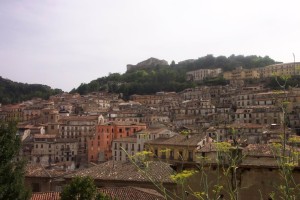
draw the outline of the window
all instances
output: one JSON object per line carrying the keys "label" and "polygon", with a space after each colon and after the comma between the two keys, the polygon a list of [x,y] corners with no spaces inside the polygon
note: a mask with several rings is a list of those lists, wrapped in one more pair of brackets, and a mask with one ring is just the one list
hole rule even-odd
{"label": "window", "polygon": [[158,150],[156,148],[154,151],[155,156],[157,157],[158,155]]}
{"label": "window", "polygon": [[43,144],[41,144],[41,148],[43,148]]}
{"label": "window", "polygon": [[181,151],[179,151],[179,155],[178,159],[181,160],[183,160],[183,152]]}
{"label": "window", "polygon": [[170,150],[170,159],[174,159],[174,151],[172,150]]}
{"label": "window", "polygon": [[188,152],[189,156],[188,154],[188,160],[191,161],[193,160],[193,152],[191,151]]}
{"label": "window", "polygon": [[41,192],[40,185],[39,183],[32,183],[32,192]]}

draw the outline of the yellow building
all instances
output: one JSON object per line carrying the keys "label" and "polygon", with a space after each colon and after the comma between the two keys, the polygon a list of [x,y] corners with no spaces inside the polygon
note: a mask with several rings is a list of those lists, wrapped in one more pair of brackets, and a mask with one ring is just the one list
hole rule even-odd
{"label": "yellow building", "polygon": [[245,74],[245,79],[256,79],[260,78],[260,74],[258,70],[256,69],[246,69],[244,70]]}
{"label": "yellow building", "polygon": [[286,75],[292,76],[296,75],[300,75],[300,63],[298,62],[296,63],[284,63],[271,65],[261,68],[260,69],[260,76],[264,78],[265,77],[279,76]]}
{"label": "yellow building", "polygon": [[195,163],[197,159],[196,158],[195,154],[196,156],[197,147],[202,146],[204,145],[206,140],[205,136],[198,134],[191,135],[185,136],[180,134],[172,137],[164,138],[166,137],[161,137],[155,140],[149,141],[145,143],[145,146],[147,150],[152,152],[154,159],[158,159],[164,161],[174,164],[181,164]]}
{"label": "yellow building", "polygon": [[227,80],[231,80],[232,78],[232,72],[230,71],[226,72],[223,73],[223,78]]}

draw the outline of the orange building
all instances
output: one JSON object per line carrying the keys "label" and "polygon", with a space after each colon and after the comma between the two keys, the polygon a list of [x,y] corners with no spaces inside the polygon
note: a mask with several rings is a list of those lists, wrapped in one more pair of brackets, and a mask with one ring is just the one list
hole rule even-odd
{"label": "orange building", "polygon": [[110,160],[112,157],[112,151],[111,149],[112,145],[112,141],[115,139],[127,137],[132,135],[136,132],[146,129],[146,124],[142,123],[122,122],[109,122],[107,123],[102,125],[98,125],[96,129],[96,135],[88,140],[88,161],[97,163],[98,162]]}

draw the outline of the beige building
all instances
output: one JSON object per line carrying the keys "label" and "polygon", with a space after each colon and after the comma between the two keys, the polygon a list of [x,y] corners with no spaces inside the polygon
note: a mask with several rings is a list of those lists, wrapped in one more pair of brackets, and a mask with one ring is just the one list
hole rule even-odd
{"label": "beige building", "polygon": [[262,124],[266,125],[275,124],[282,124],[283,114],[280,108],[279,108],[275,106],[252,106],[252,107],[237,109],[235,115],[235,122],[238,123],[247,123]]}
{"label": "beige building", "polygon": [[223,78],[227,80],[231,80],[232,78],[232,72],[230,71],[225,72],[223,74]]}
{"label": "beige building", "polygon": [[300,62],[295,62],[297,63],[285,63],[270,65],[259,69],[260,75],[262,78],[269,77],[287,75],[289,76],[300,75]]}
{"label": "beige building", "polygon": [[168,138],[176,134],[176,133],[173,132],[162,126],[153,126],[147,129],[137,132],[134,136],[123,138],[121,138],[113,140],[112,144],[112,153],[113,151],[112,159],[118,161],[128,161],[128,156],[132,156],[137,154],[136,153],[140,152],[145,150],[145,142],[157,139],[158,138]]}
{"label": "beige building", "polygon": [[104,122],[103,116],[99,115],[101,116],[76,116],[64,117],[59,120],[60,124],[59,133],[59,137],[63,139],[65,138],[68,139],[76,139],[78,142],[79,147],[78,152],[78,162],[81,163],[87,163],[87,156],[88,152],[87,151],[88,145],[87,140],[88,142],[88,138],[93,137],[96,133],[96,125],[98,125]]}
{"label": "beige building", "polygon": [[35,134],[34,136],[33,134],[33,139],[32,144],[33,146],[30,159],[31,163],[39,163],[43,165],[48,165],[60,162],[72,162],[74,167],[75,167],[76,159],[78,151],[78,144],[76,140],[74,139],[67,139],[69,140],[58,138],[54,135],[42,134]]}
{"label": "beige building", "polygon": [[221,75],[222,69],[220,68],[216,68],[218,69],[201,69],[193,71],[190,71],[186,73],[186,79],[189,81],[202,81],[206,78],[210,78],[217,77],[220,73]]}
{"label": "beige building", "polygon": [[207,141],[205,136],[200,134],[188,135],[186,136],[179,134],[172,137],[166,138],[159,138],[152,141],[149,141],[145,143],[147,150],[153,152],[153,158],[177,165],[182,167],[184,165],[195,163],[197,159],[196,155],[197,149],[203,146]]}
{"label": "beige building", "polygon": [[260,73],[259,69],[243,69],[243,67],[239,67],[234,70],[228,72],[224,72],[223,74],[223,78],[227,80],[237,80],[252,79],[256,79],[260,78]]}
{"label": "beige building", "polygon": [[246,69],[244,70],[245,78],[246,79],[256,79],[260,78],[260,74],[258,69]]}

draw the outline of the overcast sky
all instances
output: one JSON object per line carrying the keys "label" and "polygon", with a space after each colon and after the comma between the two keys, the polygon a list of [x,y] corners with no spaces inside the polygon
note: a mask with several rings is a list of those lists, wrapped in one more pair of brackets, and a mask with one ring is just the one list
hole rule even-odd
{"label": "overcast sky", "polygon": [[94,79],[116,72],[125,73],[127,64],[135,64],[150,57],[176,62],[188,59],[195,59],[209,54],[230,56],[232,54],[268,56],[277,61],[288,62],[293,62],[293,52],[296,57],[296,61],[300,61],[300,0],[294,0],[186,0],[44,0],[0,0],[0,76],[19,82],[44,84],[67,91],[78,86],[82,83],[87,83]]}

